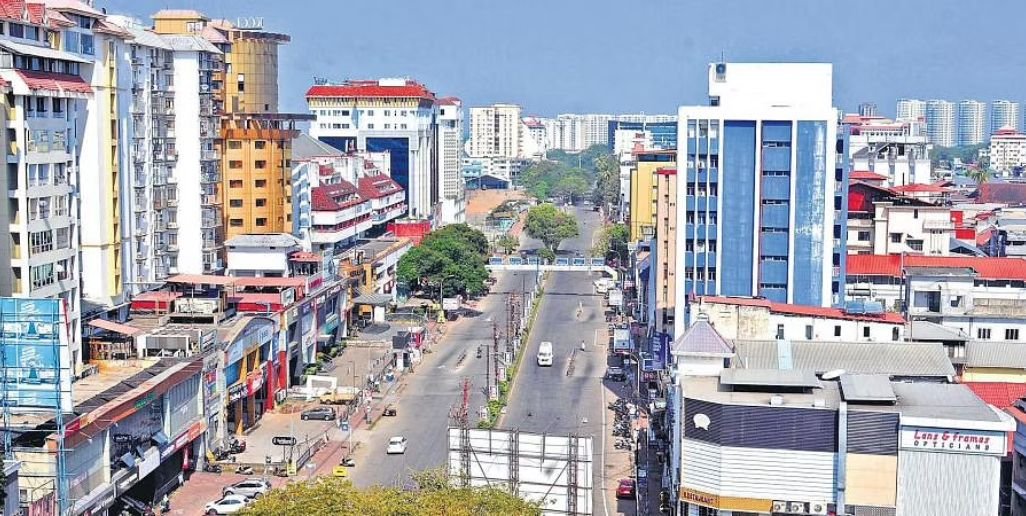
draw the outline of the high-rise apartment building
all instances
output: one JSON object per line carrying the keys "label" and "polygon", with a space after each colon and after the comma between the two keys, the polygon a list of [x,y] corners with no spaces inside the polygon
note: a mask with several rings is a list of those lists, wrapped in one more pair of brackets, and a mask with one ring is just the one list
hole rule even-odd
{"label": "high-rise apartment building", "polygon": [[987,139],[986,128],[986,115],[987,107],[986,103],[974,100],[964,100],[959,102],[958,107],[958,137],[957,141],[959,146],[977,145],[982,143]]}
{"label": "high-rise apartment building", "polygon": [[1016,131],[1021,131],[1023,127],[1021,123],[1021,107],[1019,102],[1004,100],[996,100],[991,103],[990,116],[990,127],[988,136],[996,134],[1000,130],[1004,128],[1010,128]]}
{"label": "high-rise apartment building", "polygon": [[512,104],[495,104],[490,106],[470,108],[470,131],[467,143],[467,154],[471,157],[493,157],[513,159],[524,158],[521,154],[522,145],[521,140],[525,137],[523,124],[521,118],[522,111],[520,106]]}
{"label": "high-rise apartment building", "polygon": [[[833,204],[837,185],[845,182],[835,178],[838,111],[832,106],[832,66],[828,64],[781,64],[718,63],[708,65],[709,106],[683,106],[679,109],[677,195],[677,285],[675,306],[681,310],[689,295],[761,296],[774,301],[828,307],[832,302],[834,270],[843,266],[834,263],[835,225]],[[675,317],[675,335],[682,335],[685,316]]]}
{"label": "high-rise apartment building", "polygon": [[438,180],[435,140],[437,136],[436,95],[419,83],[406,79],[381,79],[375,80],[347,81],[341,84],[316,84],[308,90],[306,96],[309,109],[316,119],[310,126],[310,135],[341,150],[357,150],[375,152],[389,151],[391,176],[406,192],[410,217],[440,221],[441,186]]}
{"label": "high-rise apartment building", "polygon": [[278,113],[278,47],[290,41],[290,36],[264,30],[260,23],[238,26],[226,20],[211,20],[195,10],[160,11],[155,18],[155,31],[164,34],[190,34],[199,35],[220,49],[224,60],[224,70],[216,71],[214,78],[217,88],[212,92],[221,117],[217,145],[223,177],[221,186],[226,239],[242,234],[291,232],[293,225],[291,203],[291,142],[298,133],[295,122],[314,118],[305,114]]}
{"label": "high-rise apartment building", "polygon": [[442,187],[441,196],[441,220],[442,224],[461,223],[466,220],[466,201],[465,182],[462,176],[463,111],[460,99],[453,97],[447,97],[438,100],[438,135],[436,142],[438,147],[436,154],[438,162],[437,169]]}
{"label": "high-rise apartment building", "polygon": [[899,99],[897,103],[896,120],[901,121],[917,121],[926,118],[926,102],[918,99]]}
{"label": "high-rise apartment building", "polygon": [[875,103],[868,102],[864,102],[859,104],[858,108],[858,112],[860,116],[867,117],[874,117],[878,116],[878,109]]}
{"label": "high-rise apartment building", "polygon": [[958,112],[955,104],[947,100],[935,100],[926,101],[925,114],[928,138],[931,144],[943,147],[951,147],[956,145],[958,141]]}
{"label": "high-rise apartment building", "polygon": [[1012,175],[1013,170],[1026,168],[1026,135],[1006,126],[991,136],[989,144],[989,162],[991,168],[1006,176]]}

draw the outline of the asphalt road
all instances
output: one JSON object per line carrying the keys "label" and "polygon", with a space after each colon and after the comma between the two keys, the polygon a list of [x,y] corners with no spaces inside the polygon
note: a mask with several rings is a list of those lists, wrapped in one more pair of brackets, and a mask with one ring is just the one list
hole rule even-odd
{"label": "asphalt road", "polygon": [[[353,482],[359,486],[380,485],[404,485],[410,472],[444,466],[446,459],[446,430],[449,424],[450,409],[462,400],[461,380],[466,376],[471,382],[469,410],[471,426],[478,421],[477,411],[485,404],[485,358],[476,358],[476,347],[492,345],[493,322],[504,328],[506,323],[506,293],[514,289],[531,288],[535,273],[496,273],[497,281],[490,294],[480,300],[476,308],[481,313],[448,324],[445,336],[417,367],[416,372],[408,376],[397,405],[397,416],[381,418],[360,445],[355,456],[357,465],[352,472]],[[407,452],[401,455],[388,455],[384,452],[390,436],[405,436],[409,441]]]}
{"label": "asphalt road", "polygon": [[[625,452],[613,449],[610,431],[606,428],[608,415],[605,405],[615,397],[621,385],[602,380],[609,360],[607,353],[608,339],[602,296],[594,293],[593,282],[599,275],[577,272],[551,272],[545,286],[545,291],[506,413],[500,422],[500,427],[524,431],[566,435],[570,433],[593,437],[594,460],[593,497],[593,514],[633,514],[633,502],[617,502],[610,496],[618,478],[627,476],[629,459]],[[586,256],[591,248],[593,236],[601,224],[598,213],[578,209],[576,213],[581,224],[580,236],[562,243],[560,250],[565,253],[579,251]],[[553,342],[554,359],[552,367],[539,367],[535,358],[541,341]],[[585,351],[579,350],[582,339],[585,343]]]}

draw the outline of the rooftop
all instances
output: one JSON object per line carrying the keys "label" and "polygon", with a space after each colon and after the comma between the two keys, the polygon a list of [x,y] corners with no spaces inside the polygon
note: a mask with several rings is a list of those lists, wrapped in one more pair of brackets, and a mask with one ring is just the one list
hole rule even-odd
{"label": "rooftop", "polygon": [[300,246],[300,241],[295,237],[291,235],[282,233],[274,233],[272,234],[246,234],[237,236],[225,241],[225,245],[231,248],[235,247],[248,248],[263,248],[267,247],[280,248],[287,248]]}
{"label": "rooftop", "polygon": [[1026,369],[1026,343],[1018,342],[976,341],[971,341],[966,344],[966,358],[965,363],[966,367]]}
{"label": "rooftop", "polygon": [[978,203],[994,203],[1011,206],[1022,206],[1026,205],[1026,183],[1015,183],[987,182],[978,186],[977,190],[974,195]]}
{"label": "rooftop", "polygon": [[733,340],[736,356],[733,367],[757,369],[789,369],[808,370],[818,373],[841,369],[851,374],[883,374],[893,377],[916,377],[949,378],[955,376],[955,371],[942,344],[938,343],[835,342],[756,340]]}
{"label": "rooftop", "polygon": [[849,179],[853,180],[868,181],[886,181],[888,177],[869,171],[852,171],[849,176]]}
{"label": "rooftop", "polygon": [[905,255],[848,255],[847,260],[847,272],[849,276],[888,276],[900,279],[903,275],[903,267],[960,268],[972,269],[980,279],[995,280],[1009,280],[1026,281],[1026,259],[1016,258],[943,256]]}
{"label": "rooftop", "polygon": [[910,323],[910,339],[916,341],[927,341],[940,342],[949,341],[964,342],[968,340],[968,336],[959,329],[946,326],[936,323],[928,321],[915,320]]}
{"label": "rooftop", "polygon": [[[347,181],[341,179],[339,183],[318,186],[311,189],[311,203],[313,211],[338,211],[367,201],[359,197],[357,188]],[[341,197],[351,196],[355,197],[348,200],[339,200]]]}
{"label": "rooftop", "polygon": [[346,154],[340,150],[317,139],[312,137],[305,133],[302,133],[292,140],[292,162],[302,161],[317,157],[341,157]]}
{"label": "rooftop", "polygon": [[820,307],[773,302],[763,298],[714,296],[704,296],[698,298],[698,306],[705,304],[716,304],[738,306],[749,306],[764,307],[772,313],[787,315],[803,316],[820,318],[898,324],[904,324],[905,320],[900,314],[889,312],[883,312],[878,314],[858,313],[850,313],[840,308]]}
{"label": "rooftop", "polygon": [[391,80],[384,79],[380,80],[347,81],[340,85],[316,85],[307,90],[306,98],[328,97],[359,98],[414,98],[434,101],[436,96],[423,85],[411,80]]}
{"label": "rooftop", "polygon": [[720,354],[730,356],[735,352],[729,342],[724,339],[707,320],[698,320],[679,338],[672,344],[672,353],[676,355],[705,354]]}
{"label": "rooftop", "polygon": [[380,175],[369,175],[358,178],[358,191],[361,197],[368,199],[375,199],[388,196],[395,193],[399,193],[403,191],[402,187],[390,177],[381,173]]}
{"label": "rooftop", "polygon": [[963,384],[972,390],[983,401],[1000,409],[1006,409],[1014,406],[1015,402],[1026,397],[1026,384],[1021,383],[999,382],[965,382]]}

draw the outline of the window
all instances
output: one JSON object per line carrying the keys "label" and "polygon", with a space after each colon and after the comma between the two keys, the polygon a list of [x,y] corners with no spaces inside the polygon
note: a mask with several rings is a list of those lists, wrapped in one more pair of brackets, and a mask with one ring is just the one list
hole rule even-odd
{"label": "window", "polygon": [[55,240],[57,249],[69,249],[71,244],[70,239],[70,228],[59,228],[55,230]]}
{"label": "window", "polygon": [[41,232],[35,232],[30,234],[30,253],[35,254],[47,252],[53,250],[53,235],[51,231],[43,231]]}
{"label": "window", "polygon": [[243,186],[243,181],[241,180],[230,180],[229,185],[230,188],[242,188]]}
{"label": "window", "polygon": [[243,200],[241,199],[231,199],[230,202],[230,207],[235,208],[239,208],[243,206]]}
{"label": "window", "polygon": [[255,187],[258,188],[265,188],[267,185],[267,181],[262,179],[259,179],[255,180]]}
{"label": "window", "polygon": [[805,328],[805,336],[806,340],[812,340],[813,338],[813,326],[811,325],[806,325]]}
{"label": "window", "polygon": [[367,128],[373,130],[374,128],[374,124],[372,123],[368,123],[367,126]]}
{"label": "window", "polygon": [[255,161],[255,168],[258,169],[265,169],[267,166],[267,162],[264,160],[259,160]]}
{"label": "window", "polygon": [[892,340],[894,341],[898,341],[900,337],[899,330],[899,329],[895,327],[896,328],[892,328]]}
{"label": "window", "polygon": [[237,150],[242,148],[242,144],[241,140],[229,140],[228,143],[228,148],[232,150]]}
{"label": "window", "polygon": [[256,221],[256,226],[263,227],[267,225],[267,219],[265,218],[257,218]]}
{"label": "window", "polygon": [[255,200],[255,203],[256,207],[265,207],[267,203],[267,199],[259,198]]}
{"label": "window", "polygon": [[906,241],[909,248],[915,251],[923,251],[923,239],[910,239]]}
{"label": "window", "polygon": [[869,326],[865,326],[864,328],[863,326],[863,337],[868,339],[871,335],[871,329]]}
{"label": "window", "polygon": [[782,324],[778,324],[776,330],[776,339],[780,340],[784,339],[784,325]]}
{"label": "window", "polygon": [[262,150],[266,148],[266,146],[267,142],[263,140],[258,140],[254,142],[254,148],[258,150]]}
{"label": "window", "polygon": [[858,234],[858,241],[869,241],[871,233],[868,231],[859,231]]}
{"label": "window", "polygon": [[901,233],[890,233],[890,241],[893,243],[900,243],[901,241]]}
{"label": "window", "polygon": [[82,34],[81,37],[81,54],[94,55],[94,39],[92,35]]}
{"label": "window", "polygon": [[26,26],[24,33],[24,38],[35,41],[39,41],[39,35],[38,28],[33,26]]}
{"label": "window", "polygon": [[232,227],[242,227],[243,225],[243,219],[233,218],[229,220],[229,225]]}
{"label": "window", "polygon": [[366,114],[369,116],[374,116],[374,110],[367,110]]}
{"label": "window", "polygon": [[9,23],[9,32],[10,36],[18,38],[24,37],[24,26],[20,24],[14,23]]}
{"label": "window", "polygon": [[54,264],[43,264],[45,265],[35,266],[30,268],[31,288],[35,289],[41,288],[52,284],[55,282],[54,269]]}
{"label": "window", "polygon": [[840,325],[835,325],[834,328],[834,337],[840,337],[842,329]]}
{"label": "window", "polygon": [[186,22],[186,28],[187,32],[200,32],[203,28],[204,25],[203,22],[198,22],[194,21],[192,22]]}
{"label": "window", "polygon": [[913,212],[914,219],[918,219],[919,217],[919,213],[918,209],[914,209]]}
{"label": "window", "polygon": [[229,168],[234,169],[238,169],[242,168],[242,161],[240,160],[230,160],[229,163]]}
{"label": "window", "polygon": [[984,340],[989,340],[991,337],[991,329],[987,328],[977,328],[977,339]]}
{"label": "window", "polygon": [[1005,340],[1012,341],[1018,341],[1019,337],[1019,330],[1014,328],[1009,328],[1005,330]]}

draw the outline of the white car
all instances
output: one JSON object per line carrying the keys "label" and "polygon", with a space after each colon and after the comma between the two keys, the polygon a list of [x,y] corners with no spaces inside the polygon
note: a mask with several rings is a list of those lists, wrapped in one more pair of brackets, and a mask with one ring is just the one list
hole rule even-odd
{"label": "white car", "polygon": [[228,495],[217,501],[208,503],[204,510],[206,515],[222,515],[239,513],[250,503],[250,499],[245,496],[240,494]]}
{"label": "white car", "polygon": [[404,454],[406,450],[407,446],[407,438],[400,436],[395,436],[390,438],[387,448],[386,453],[389,454]]}
{"label": "white car", "polygon": [[270,484],[265,480],[257,478],[250,478],[223,488],[223,495],[225,496],[237,494],[245,496],[249,498],[257,498],[267,493],[271,488]]}

